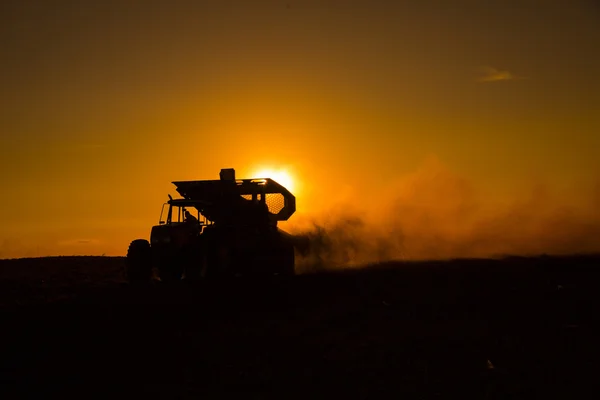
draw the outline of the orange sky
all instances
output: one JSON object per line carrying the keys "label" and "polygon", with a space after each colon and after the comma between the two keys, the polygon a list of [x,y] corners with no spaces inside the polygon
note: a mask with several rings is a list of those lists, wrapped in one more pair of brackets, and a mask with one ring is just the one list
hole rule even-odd
{"label": "orange sky", "polygon": [[[0,227],[0,258],[30,256],[84,254],[123,255],[131,239],[148,236],[168,193],[175,195],[172,180],[217,179],[220,168],[233,167],[242,178],[266,166],[289,169],[298,181],[298,210],[286,227],[314,218],[321,220],[336,206],[352,206],[380,236],[404,237],[403,248],[414,256],[471,254],[477,238],[480,252],[589,250],[600,246],[586,238],[600,223],[600,76],[600,8],[595,1],[331,1],[103,1],[11,1],[1,3],[0,172],[4,188],[1,204],[5,212]],[[469,214],[468,224],[458,211],[466,202],[479,211]]]}

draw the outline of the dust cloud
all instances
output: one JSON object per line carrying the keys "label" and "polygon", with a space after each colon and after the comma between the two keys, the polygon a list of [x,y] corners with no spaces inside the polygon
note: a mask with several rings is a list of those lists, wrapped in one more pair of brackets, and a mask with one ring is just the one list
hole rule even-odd
{"label": "dust cloud", "polygon": [[420,169],[385,188],[376,196],[377,204],[370,203],[367,211],[350,201],[343,208],[337,207],[320,215],[306,216],[289,231],[298,236],[298,265],[301,270],[359,266],[371,263],[399,260],[432,260],[465,258],[578,254],[600,252],[600,178],[594,186],[559,190],[543,182],[533,183],[511,196],[498,197],[477,188],[471,181],[458,175],[434,157],[426,161]]}

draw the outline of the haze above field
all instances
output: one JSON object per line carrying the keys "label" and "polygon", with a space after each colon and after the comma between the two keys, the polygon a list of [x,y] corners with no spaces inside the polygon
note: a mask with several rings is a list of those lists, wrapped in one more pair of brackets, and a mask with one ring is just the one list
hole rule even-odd
{"label": "haze above field", "polygon": [[266,169],[285,170],[293,177],[299,212],[284,227],[299,229],[313,218],[331,224],[337,241],[356,243],[352,235],[371,234],[365,251],[384,257],[441,257],[507,253],[600,251],[600,111],[600,7],[596,1],[357,1],[83,1],[3,1],[1,6],[0,176],[3,184],[0,258],[66,254],[123,255],[131,239],[148,236],[168,193],[175,195],[172,180],[217,179],[220,168],[234,167],[241,178]]}

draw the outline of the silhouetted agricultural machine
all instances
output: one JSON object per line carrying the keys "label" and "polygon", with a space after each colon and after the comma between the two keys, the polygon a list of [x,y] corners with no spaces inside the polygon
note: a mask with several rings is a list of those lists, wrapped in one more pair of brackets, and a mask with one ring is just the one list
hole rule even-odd
{"label": "silhouetted agricultural machine", "polygon": [[151,227],[150,240],[142,239],[133,240],[129,245],[126,261],[126,276],[130,283],[150,281],[155,271],[161,281],[241,276],[276,275],[290,276],[295,274],[295,240],[294,236],[278,228],[277,223],[289,219],[297,209],[295,195],[271,178],[249,179],[236,179],[234,169],[221,169],[219,180],[177,181],[173,183],[181,197],[174,199],[169,194],[169,200],[163,204],[158,225]]}

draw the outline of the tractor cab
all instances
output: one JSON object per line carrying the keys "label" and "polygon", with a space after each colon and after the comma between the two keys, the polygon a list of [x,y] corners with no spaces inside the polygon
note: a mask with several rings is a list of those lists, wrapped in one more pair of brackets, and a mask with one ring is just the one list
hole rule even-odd
{"label": "tractor cab", "polygon": [[159,225],[170,225],[186,223],[186,222],[191,223],[191,221],[186,221],[186,214],[189,212],[200,228],[204,226],[211,225],[212,221],[208,220],[202,213],[202,202],[194,200],[180,199],[173,199],[171,195],[169,195],[169,200],[162,205],[159,221]]}
{"label": "tractor cab", "polygon": [[158,225],[154,226],[151,231],[151,245],[159,247],[164,246],[176,249],[180,248],[188,244],[200,235],[205,227],[213,224],[213,222],[207,219],[202,213],[202,202],[196,200],[178,199],[173,199],[169,194],[169,200],[163,204],[161,211]]}

